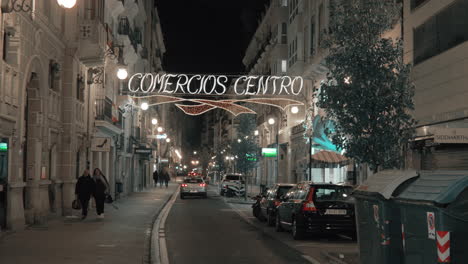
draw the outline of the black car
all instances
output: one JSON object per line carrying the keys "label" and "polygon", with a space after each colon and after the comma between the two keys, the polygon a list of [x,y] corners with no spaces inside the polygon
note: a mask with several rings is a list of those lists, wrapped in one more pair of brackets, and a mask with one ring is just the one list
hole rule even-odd
{"label": "black car", "polygon": [[298,184],[294,187],[282,198],[282,202],[277,208],[276,220],[275,223],[276,231],[281,231],[285,229],[291,230],[294,239],[302,239],[306,233],[338,233],[350,235],[354,240],[356,236],[356,229],[354,205],[353,201],[350,195],[353,190],[351,186],[347,186],[330,184],[320,184],[308,182],[304,182]]}
{"label": "black car", "polygon": [[286,194],[291,188],[295,186],[295,184],[277,184],[267,191],[267,192],[260,202],[260,210],[262,218],[267,220],[267,224],[271,226],[275,225],[276,214],[276,210],[277,206],[281,203],[280,198]]}

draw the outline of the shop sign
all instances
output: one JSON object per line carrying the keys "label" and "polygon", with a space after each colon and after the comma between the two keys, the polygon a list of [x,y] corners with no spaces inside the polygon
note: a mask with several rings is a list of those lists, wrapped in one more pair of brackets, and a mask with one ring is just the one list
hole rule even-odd
{"label": "shop sign", "polygon": [[153,149],[149,148],[135,148],[134,151],[135,154],[149,155],[152,154]]}
{"label": "shop sign", "polygon": [[111,142],[111,138],[101,137],[96,137],[92,139],[91,146],[91,151],[98,152],[110,152]]}
{"label": "shop sign", "polygon": [[437,128],[435,129],[434,130],[434,143],[457,144],[468,144],[468,129],[466,128],[447,129],[445,128]]}
{"label": "shop sign", "polygon": [[275,148],[262,148],[262,156],[265,157],[277,157],[277,149]]}
{"label": "shop sign", "polygon": [[4,152],[8,151],[8,143],[2,142],[0,144],[0,152]]}

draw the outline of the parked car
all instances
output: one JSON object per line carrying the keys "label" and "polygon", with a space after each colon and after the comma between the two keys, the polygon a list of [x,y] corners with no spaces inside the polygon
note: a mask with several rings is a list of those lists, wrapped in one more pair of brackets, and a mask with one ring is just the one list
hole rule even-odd
{"label": "parked car", "polygon": [[186,177],[181,185],[180,196],[181,199],[185,199],[185,197],[190,196],[200,196],[204,198],[207,198],[207,194],[206,185],[202,178],[194,177]]}
{"label": "parked car", "polygon": [[350,196],[353,189],[351,186],[338,185],[334,184],[322,184],[307,182],[296,184],[282,199],[282,203],[277,207],[276,221],[275,222],[276,231],[281,231],[285,229],[291,230],[294,239],[300,239],[304,237],[306,233],[338,233],[350,235],[354,240],[356,237],[356,229],[354,205],[354,201]]}
{"label": "parked car", "polygon": [[221,196],[225,195],[229,197],[236,196],[243,196],[245,193],[245,179],[243,175],[241,174],[228,174],[224,175],[222,180],[219,185],[219,192]]}
{"label": "parked car", "polygon": [[276,218],[276,212],[277,206],[281,203],[280,198],[286,194],[291,188],[295,186],[295,184],[282,184],[280,183],[275,185],[265,193],[259,203],[260,205],[260,218],[266,219],[269,226],[274,226]]}

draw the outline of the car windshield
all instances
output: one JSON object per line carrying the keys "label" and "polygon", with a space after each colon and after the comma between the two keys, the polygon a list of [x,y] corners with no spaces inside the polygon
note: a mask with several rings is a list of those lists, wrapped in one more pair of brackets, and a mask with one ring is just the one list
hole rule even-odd
{"label": "car windshield", "polygon": [[315,196],[315,200],[318,201],[329,201],[346,200],[349,196],[352,191],[352,188],[348,187],[336,186],[328,186],[326,187],[317,187],[316,189]]}
{"label": "car windshield", "polygon": [[201,183],[204,181],[201,179],[186,179],[185,178],[184,183]]}
{"label": "car windshield", "polygon": [[227,175],[225,179],[231,181],[236,181],[240,180],[240,176],[238,175]]}
{"label": "car windshield", "polygon": [[278,198],[279,198],[286,194],[292,187],[293,186],[280,186],[278,189],[276,196]]}

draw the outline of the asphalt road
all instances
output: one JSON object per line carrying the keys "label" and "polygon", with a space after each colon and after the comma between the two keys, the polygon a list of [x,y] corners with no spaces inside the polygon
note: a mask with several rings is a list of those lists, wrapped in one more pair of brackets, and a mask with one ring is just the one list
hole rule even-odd
{"label": "asphalt road", "polygon": [[268,263],[275,264],[308,263],[299,252],[270,237],[246,222],[218,196],[209,191],[209,197],[205,199],[199,198],[177,199],[172,208],[166,222],[166,238],[170,264],[200,263],[207,264],[232,264]]}

